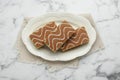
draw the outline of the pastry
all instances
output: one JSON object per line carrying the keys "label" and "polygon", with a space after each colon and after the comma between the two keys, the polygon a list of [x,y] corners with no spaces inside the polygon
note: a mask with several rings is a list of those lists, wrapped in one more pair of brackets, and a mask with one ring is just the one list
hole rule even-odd
{"label": "pastry", "polygon": [[40,48],[40,47],[44,46],[44,38],[46,34],[53,30],[57,27],[55,23],[56,22],[50,22],[43,27],[34,32],[29,36],[31,40],[32,41],[36,48]]}
{"label": "pastry", "polygon": [[87,43],[89,42],[89,39],[86,31],[84,27],[82,27],[77,29],[76,30],[76,31],[69,40],[66,41],[66,42],[61,48],[62,51],[65,51],[73,48]]}
{"label": "pastry", "polygon": [[75,34],[75,31],[72,27],[67,21],[64,21],[59,25],[58,26],[54,31],[51,31],[48,35],[47,33],[44,39],[46,40],[44,40],[46,45],[54,52],[55,52],[68,40],[73,34],[74,32]]}

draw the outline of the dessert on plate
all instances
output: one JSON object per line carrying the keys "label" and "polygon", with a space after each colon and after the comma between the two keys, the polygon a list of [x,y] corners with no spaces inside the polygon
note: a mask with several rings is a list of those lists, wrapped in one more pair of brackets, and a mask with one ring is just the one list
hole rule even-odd
{"label": "dessert on plate", "polygon": [[59,25],[58,26],[55,30],[51,31],[51,33],[50,34],[46,34],[45,39],[44,37],[45,41],[44,39],[46,45],[54,52],[55,52],[59,49],[60,49],[61,46],[73,35],[74,32],[75,34],[75,31],[69,23],[65,21],[64,21]]}
{"label": "dessert on plate", "polygon": [[89,38],[87,33],[85,29],[85,27],[81,27],[76,29],[76,30],[72,28],[72,27],[69,22],[65,21],[63,21],[60,25],[59,23],[58,27],[54,21],[47,23],[44,27],[40,28],[31,34],[30,33],[30,37],[29,35],[31,41],[32,41],[36,48],[39,48],[45,45],[46,45],[54,52],[55,52],[60,49],[60,50],[64,51],[63,52],[76,47],[79,46],[86,44],[89,42]]}
{"label": "dessert on plate", "polygon": [[86,31],[84,27],[83,27],[76,29],[76,31],[75,32],[70,39],[66,41],[66,42],[61,48],[62,51],[64,51],[74,48],[78,46],[80,46],[84,44],[87,44],[89,41],[89,39]]}
{"label": "dessert on plate", "polygon": [[37,30],[31,34],[30,33],[30,37],[29,35],[30,39],[33,43],[36,48],[40,48],[40,47],[44,46],[44,38],[46,34],[53,30],[57,27],[55,22],[53,21],[51,22],[50,22],[43,27]]}

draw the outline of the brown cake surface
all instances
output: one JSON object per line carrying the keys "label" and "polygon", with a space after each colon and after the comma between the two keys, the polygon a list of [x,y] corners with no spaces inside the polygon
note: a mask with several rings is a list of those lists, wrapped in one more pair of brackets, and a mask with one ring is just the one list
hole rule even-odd
{"label": "brown cake surface", "polygon": [[35,46],[36,48],[40,48],[40,47],[44,46],[44,38],[46,34],[53,30],[57,27],[55,23],[56,22],[50,22],[43,27],[39,29],[34,32],[29,36],[31,40]]}
{"label": "brown cake surface", "polygon": [[66,42],[61,48],[62,51],[65,51],[73,48],[87,43],[89,42],[89,39],[86,31],[84,27],[82,27],[77,29],[76,30],[76,31],[69,40],[66,41]]}
{"label": "brown cake surface", "polygon": [[59,25],[58,26],[54,31],[53,31],[47,34],[46,35],[44,39],[46,40],[44,40],[46,45],[54,52],[55,52],[68,40],[73,34],[74,32],[75,34],[75,31],[69,23],[65,21],[64,21]]}

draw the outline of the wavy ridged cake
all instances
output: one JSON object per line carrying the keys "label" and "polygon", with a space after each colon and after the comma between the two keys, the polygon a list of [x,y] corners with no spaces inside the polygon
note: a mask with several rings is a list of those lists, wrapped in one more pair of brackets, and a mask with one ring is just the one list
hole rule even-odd
{"label": "wavy ridged cake", "polygon": [[49,32],[54,30],[57,26],[56,26],[55,22],[49,22],[49,23],[45,25],[45,26],[34,32],[29,36],[31,40],[35,46],[36,48],[40,48],[40,47],[44,46],[44,39],[45,35],[49,33]]}
{"label": "wavy ridged cake", "polygon": [[73,35],[74,32],[75,34],[75,31],[69,23],[65,21],[64,21],[59,25],[58,26],[55,30],[50,32],[51,33],[46,34],[45,39],[44,37],[45,41],[44,39],[46,45],[54,52],[55,52],[59,49],[60,49],[61,46]]}
{"label": "wavy ridged cake", "polygon": [[82,27],[77,29],[76,30],[76,31],[71,38],[67,41],[66,42],[61,48],[62,51],[66,51],[70,49],[74,48],[81,45],[86,44],[89,42],[89,39],[86,31],[84,27]]}

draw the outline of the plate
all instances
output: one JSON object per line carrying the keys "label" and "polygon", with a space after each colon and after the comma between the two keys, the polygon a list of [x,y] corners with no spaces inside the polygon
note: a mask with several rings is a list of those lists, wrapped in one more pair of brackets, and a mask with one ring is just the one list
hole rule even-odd
{"label": "plate", "polygon": [[[22,32],[22,40],[28,50],[31,54],[35,55],[50,61],[68,61],[84,55],[87,54],[89,50],[90,50],[96,39],[96,32],[95,30],[87,19],[81,16],[74,15],[69,13],[48,13],[39,17],[33,18],[32,18],[25,27]],[[85,45],[77,47],[77,48],[72,49],[65,52],[58,51],[55,53],[54,53],[50,50],[49,49],[44,47],[39,49],[35,48],[29,37],[30,34],[39,28],[43,26],[47,23],[51,21],[55,21],[57,24],[57,25],[61,23],[64,19],[65,20],[69,22],[73,27],[75,29],[79,27],[85,26],[83,27],[85,27],[89,37],[89,43]]]}

